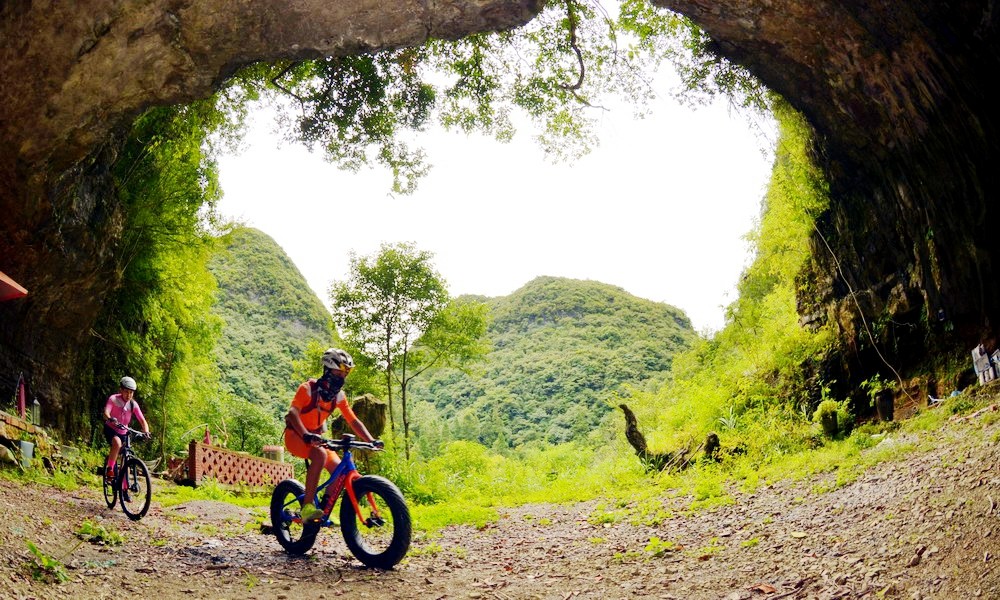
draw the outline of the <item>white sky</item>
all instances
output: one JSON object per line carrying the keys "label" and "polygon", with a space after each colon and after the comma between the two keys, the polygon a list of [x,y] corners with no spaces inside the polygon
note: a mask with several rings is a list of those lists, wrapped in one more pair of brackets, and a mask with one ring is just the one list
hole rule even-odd
{"label": "white sky", "polygon": [[242,154],[222,156],[219,162],[223,196],[219,211],[267,233],[285,250],[325,305],[330,282],[347,278],[350,250],[364,256],[377,252],[382,242],[410,242],[434,255],[434,265],[448,283],[451,294],[507,295],[541,275],[593,280],[618,286],[636,296],[670,304],[685,310],[697,331],[716,331],[724,325],[723,308],[735,299],[735,285],[750,256],[743,236],[753,229],[772,164],[773,124],[751,126],[744,117],[718,105],[691,110],[665,98],[654,104],[652,117],[636,121],[627,107],[602,116],[599,147],[572,165],[551,165],[524,126],[511,144],[437,131],[418,138],[434,167],[413,196],[392,196],[390,174],[380,171],[344,172],[301,146],[280,141],[270,116],[258,115]]}

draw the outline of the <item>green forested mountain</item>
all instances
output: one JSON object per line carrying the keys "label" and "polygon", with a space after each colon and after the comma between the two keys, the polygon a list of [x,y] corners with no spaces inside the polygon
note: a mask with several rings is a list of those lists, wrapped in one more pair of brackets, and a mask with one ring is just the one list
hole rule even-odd
{"label": "green forested mountain", "polygon": [[234,395],[265,408],[276,417],[283,415],[299,382],[293,375],[293,361],[301,361],[310,342],[325,346],[332,340],[330,314],[285,253],[269,236],[253,228],[239,228],[227,235],[226,247],[210,260],[209,268],[218,281],[218,300],[215,310],[226,323],[216,347],[216,357],[222,376],[222,385]]}
{"label": "green forested mountain", "polygon": [[493,320],[488,333],[494,350],[468,374],[455,369],[441,369],[413,382],[412,398],[419,402],[418,443],[432,453],[434,445],[446,437],[474,440],[489,446],[500,447],[539,441],[557,443],[580,437],[595,428],[612,407],[610,400],[630,386],[649,389],[665,379],[675,353],[689,347],[696,336],[687,317],[676,307],[635,297],[620,288],[597,282],[540,276],[509,296],[483,300],[489,304]]}

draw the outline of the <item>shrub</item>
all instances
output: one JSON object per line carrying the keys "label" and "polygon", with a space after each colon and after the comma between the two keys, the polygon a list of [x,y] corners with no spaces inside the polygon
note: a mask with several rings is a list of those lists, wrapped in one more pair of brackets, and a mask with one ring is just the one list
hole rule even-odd
{"label": "shrub", "polygon": [[839,429],[839,413],[841,409],[840,403],[831,399],[821,401],[813,415],[813,421],[821,425],[826,436],[833,439],[837,436]]}

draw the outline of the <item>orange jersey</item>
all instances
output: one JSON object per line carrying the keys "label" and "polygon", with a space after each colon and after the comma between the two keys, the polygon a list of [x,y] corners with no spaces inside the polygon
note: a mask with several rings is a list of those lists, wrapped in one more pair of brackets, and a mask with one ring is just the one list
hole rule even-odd
{"label": "orange jersey", "polygon": [[308,431],[318,434],[322,431],[323,422],[338,408],[349,426],[357,419],[347,401],[346,395],[343,391],[339,392],[335,399],[328,402],[323,400],[317,393],[313,401],[313,388],[316,384],[314,380],[310,380],[300,385],[292,401],[292,406],[298,409],[301,421]]}
{"label": "orange jersey", "polygon": [[[317,383],[313,380],[309,380],[299,386],[292,402],[292,406],[298,409],[300,418],[304,426],[312,433],[317,434],[321,433],[323,424],[335,409],[339,409],[348,425],[352,427],[357,418],[348,404],[346,395],[343,391],[339,392],[335,399],[326,403],[317,393],[314,404],[313,397],[313,386]],[[285,446],[291,454],[300,458],[308,458],[312,447],[308,444],[290,427],[286,427],[284,434]],[[337,461],[335,452],[327,452],[326,467],[329,471],[336,467]]]}

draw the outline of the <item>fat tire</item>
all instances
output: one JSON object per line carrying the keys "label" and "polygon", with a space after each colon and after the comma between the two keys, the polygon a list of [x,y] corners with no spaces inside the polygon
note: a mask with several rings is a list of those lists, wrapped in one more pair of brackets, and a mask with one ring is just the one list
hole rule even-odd
{"label": "fat tire", "polygon": [[[301,514],[302,500],[304,493],[304,485],[298,481],[293,479],[283,480],[278,484],[272,494],[270,506],[272,529],[279,543],[286,552],[293,555],[302,555],[311,549],[315,541],[320,525],[316,524],[293,524],[284,515],[286,508],[293,513]],[[290,501],[290,497],[296,499]]]}
{"label": "fat tire", "polygon": [[129,486],[130,502],[126,502],[119,491],[118,495],[123,511],[132,521],[137,521],[147,514],[151,501],[151,479],[147,467],[142,460],[135,458],[129,458],[125,463],[117,482],[115,490],[118,492],[122,478],[126,479]]}
{"label": "fat tire", "polygon": [[369,548],[364,539],[363,531],[368,526],[359,521],[346,490],[342,495],[340,509],[341,530],[346,544],[354,556],[368,567],[386,570],[391,569],[403,559],[411,543],[412,527],[410,512],[401,492],[395,484],[381,476],[367,475],[354,481],[353,490],[360,504],[367,504],[366,494],[370,493],[374,495],[380,511],[388,510],[392,520],[393,529],[390,542],[384,550],[376,550]]}

